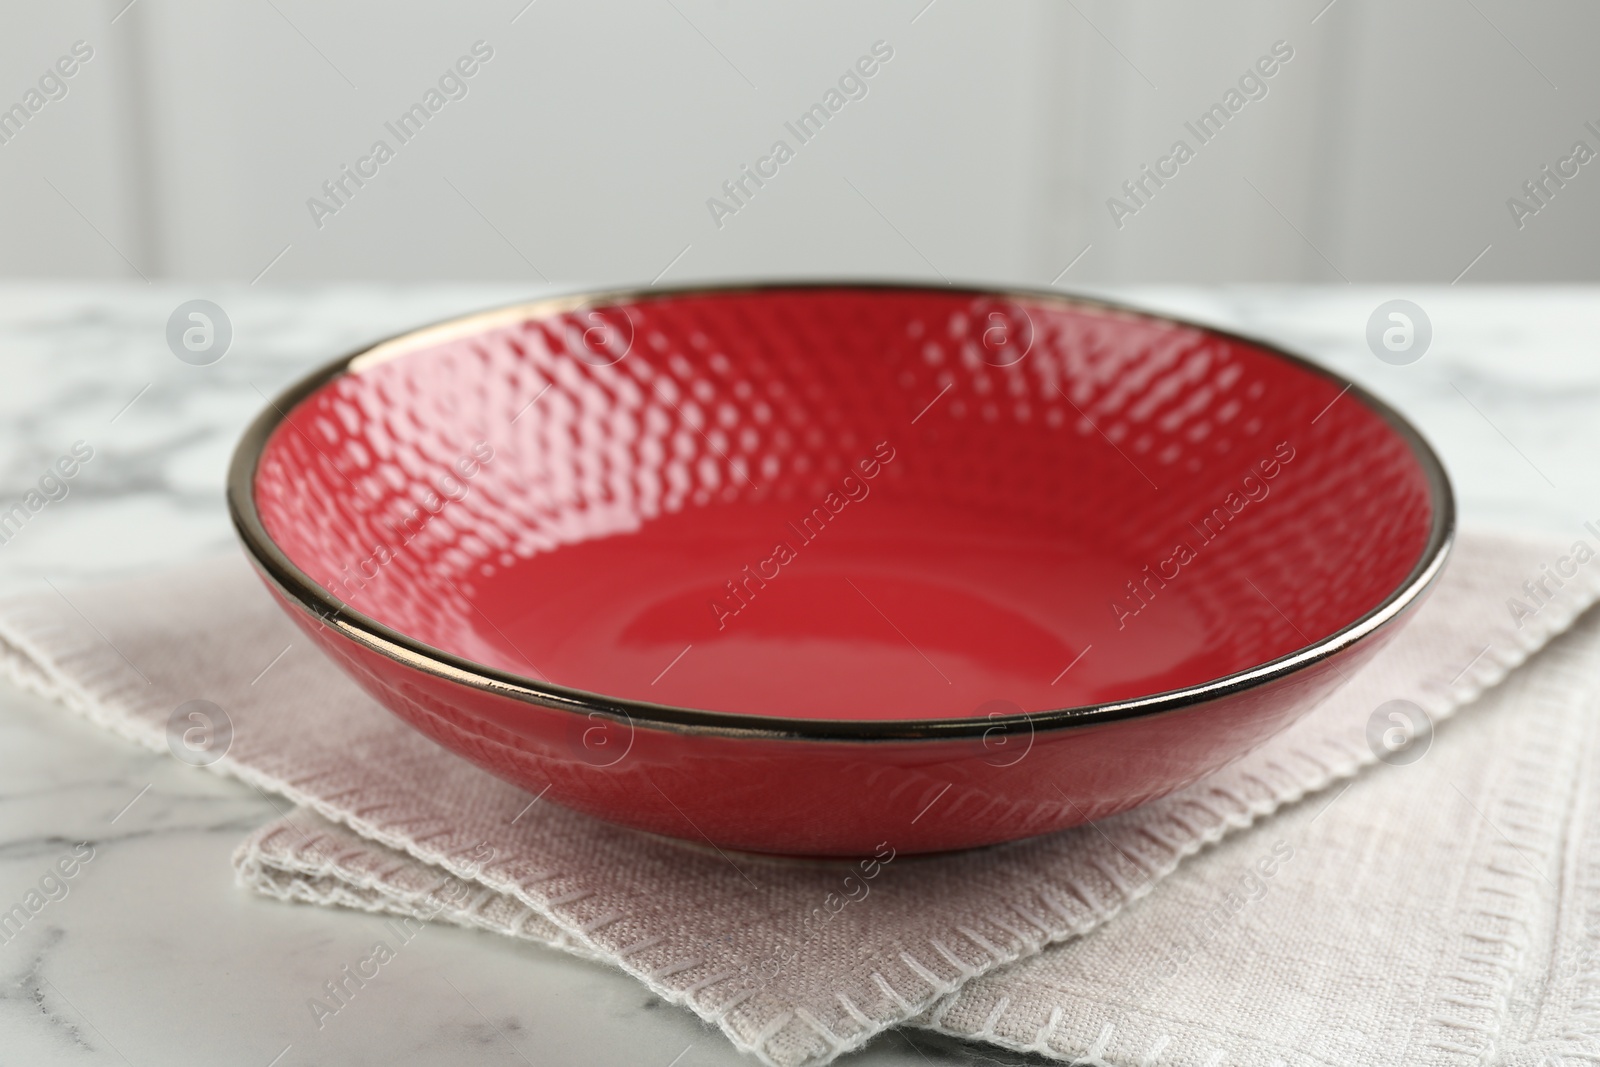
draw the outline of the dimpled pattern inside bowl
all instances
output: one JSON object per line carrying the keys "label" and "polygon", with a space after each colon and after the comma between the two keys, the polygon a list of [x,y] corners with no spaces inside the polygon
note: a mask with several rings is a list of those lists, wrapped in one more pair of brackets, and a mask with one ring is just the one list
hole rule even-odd
{"label": "dimpled pattern inside bowl", "polygon": [[1261,664],[1327,637],[1371,611],[1404,582],[1426,547],[1432,515],[1427,480],[1406,438],[1340,384],[1280,355],[1209,331],[1072,301],[909,289],[800,288],[679,294],[584,310],[529,309],[459,335],[425,335],[356,364],[299,403],[266,444],[254,485],[263,526],[296,567],[358,611],[423,644],[518,675],[596,693],[718,711],[833,719],[946,718],[1109,702],[1195,685]]}

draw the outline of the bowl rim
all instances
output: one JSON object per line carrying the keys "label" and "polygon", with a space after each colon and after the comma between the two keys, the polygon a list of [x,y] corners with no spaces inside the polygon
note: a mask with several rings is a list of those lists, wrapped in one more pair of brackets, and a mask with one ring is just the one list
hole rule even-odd
{"label": "bowl rim", "polygon": [[[1271,342],[1207,324],[1082,293],[961,283],[944,285],[881,279],[802,279],[585,290],[478,311],[396,334],[322,365],[281,391],[251,422],[234,450],[228,469],[226,495],[231,521],[252,564],[287,601],[353,641],[394,662],[455,682],[545,708],[607,717],[659,730],[819,741],[879,741],[942,738],[987,738],[1021,724],[1032,734],[1186,710],[1238,692],[1272,684],[1342,653],[1393,623],[1424,596],[1443,569],[1455,536],[1456,504],[1447,471],[1429,443],[1403,415],[1350,379]],[[588,308],[699,296],[844,289],[861,291],[951,294],[1077,307],[1197,330],[1253,347],[1329,380],[1362,404],[1380,417],[1406,442],[1427,480],[1433,512],[1427,543],[1408,576],[1377,605],[1336,632],[1276,658],[1205,682],[1122,700],[1003,716],[932,719],[809,719],[707,710],[620,697],[543,682],[482,664],[421,642],[353,609],[295,565],[267,533],[254,500],[255,477],[268,440],[293,409],[329,383],[408,353],[499,326]]]}

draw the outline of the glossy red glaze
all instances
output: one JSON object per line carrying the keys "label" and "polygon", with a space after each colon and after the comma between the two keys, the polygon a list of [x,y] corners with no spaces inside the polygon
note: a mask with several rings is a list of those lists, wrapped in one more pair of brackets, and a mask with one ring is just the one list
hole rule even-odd
{"label": "glossy red glaze", "polygon": [[1051,296],[872,287],[786,287],[556,302],[487,315],[390,341],[303,384],[257,424],[237,455],[231,497],[245,543],[292,613],[368,691],[433,738],[513,782],[606,819],[725,846],[813,855],[945,849],[1026,836],[1120,811],[1197,779],[1281,729],[1337,680],[1334,670],[1369,653],[1438,572],[1452,525],[1448,484],[1427,446],[1375,400],[1307,364],[1253,342],[1170,321]]}

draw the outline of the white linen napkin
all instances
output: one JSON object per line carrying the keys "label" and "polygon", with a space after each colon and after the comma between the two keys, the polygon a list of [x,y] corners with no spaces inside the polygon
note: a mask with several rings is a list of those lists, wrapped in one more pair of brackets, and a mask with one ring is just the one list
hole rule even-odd
{"label": "white linen napkin", "polygon": [[[236,857],[242,883],[267,894],[491,928],[606,961],[719,1026],[736,1045],[775,1067],[824,1063],[890,1027],[911,1023],[1067,1059],[1114,1063],[1326,1062],[1330,1053],[1305,1053],[1349,1022],[1425,1006],[1463,1050],[1499,1039],[1512,990],[1538,968],[1527,952],[1495,962],[1473,937],[1543,946],[1521,917],[1495,918],[1494,886],[1478,891],[1471,877],[1518,879],[1511,860],[1449,806],[1464,798],[1520,847],[1580,825],[1563,799],[1590,747],[1552,733],[1547,754],[1566,770],[1538,773],[1537,740],[1496,737],[1477,759],[1439,752],[1410,767],[1390,767],[1345,795],[1313,827],[1299,809],[1191,864],[1180,880],[1151,893],[1185,858],[1285,805],[1393,755],[1381,744],[1388,701],[1410,700],[1438,722],[1501,678],[1566,626],[1600,593],[1600,563],[1549,578],[1570,546],[1477,533],[1464,535],[1437,589],[1395,641],[1316,710],[1253,754],[1182,792],[1093,826],[959,855],[889,858],[847,891],[848,865],[730,855],[607,825],[533,798],[442,750],[386,713],[310,646],[236,558],[122,585],[0,603],[0,672],[150,747],[165,748],[188,727],[187,702],[208,700],[226,712],[230,744],[209,767],[284,796],[306,810],[252,834]],[[1194,933],[1242,864],[1254,864],[1266,891],[1213,933]],[[1525,674],[1574,723],[1587,681],[1553,655]],[[1370,798],[1448,770],[1457,786],[1401,819]],[[1367,969],[1336,951],[1367,935],[1389,945],[1412,907],[1429,919],[1403,938],[1416,951],[1393,962],[1374,948]],[[1553,730],[1544,709],[1525,726],[1513,713],[1486,715],[1503,732]],[[1553,907],[1554,892],[1524,869],[1517,900]],[[1084,938],[1118,911],[1150,893],[1134,914]],[[1280,836],[1294,856],[1260,868]],[[1391,1042],[1403,1027],[1372,1025],[1360,1033]]]}

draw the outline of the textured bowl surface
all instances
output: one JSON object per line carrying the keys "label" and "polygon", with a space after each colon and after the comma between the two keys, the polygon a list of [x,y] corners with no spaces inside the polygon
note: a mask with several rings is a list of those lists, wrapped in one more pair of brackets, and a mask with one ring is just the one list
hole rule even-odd
{"label": "textured bowl surface", "polygon": [[[617,822],[742,848],[818,855],[942,849],[1015,838],[1103,816],[1187,784],[1280,730],[1389,633],[1443,564],[1453,518],[1449,487],[1433,453],[1394,413],[1349,384],[1260,343],[1129,311],[1047,295],[873,286],[793,286],[562,299],[474,317],[384,342],[305,381],[259,419],[237,453],[230,497],[245,545],[288,609],[377,698],[437,740],[522,786]],[[943,816],[921,816],[937,793]]]}

